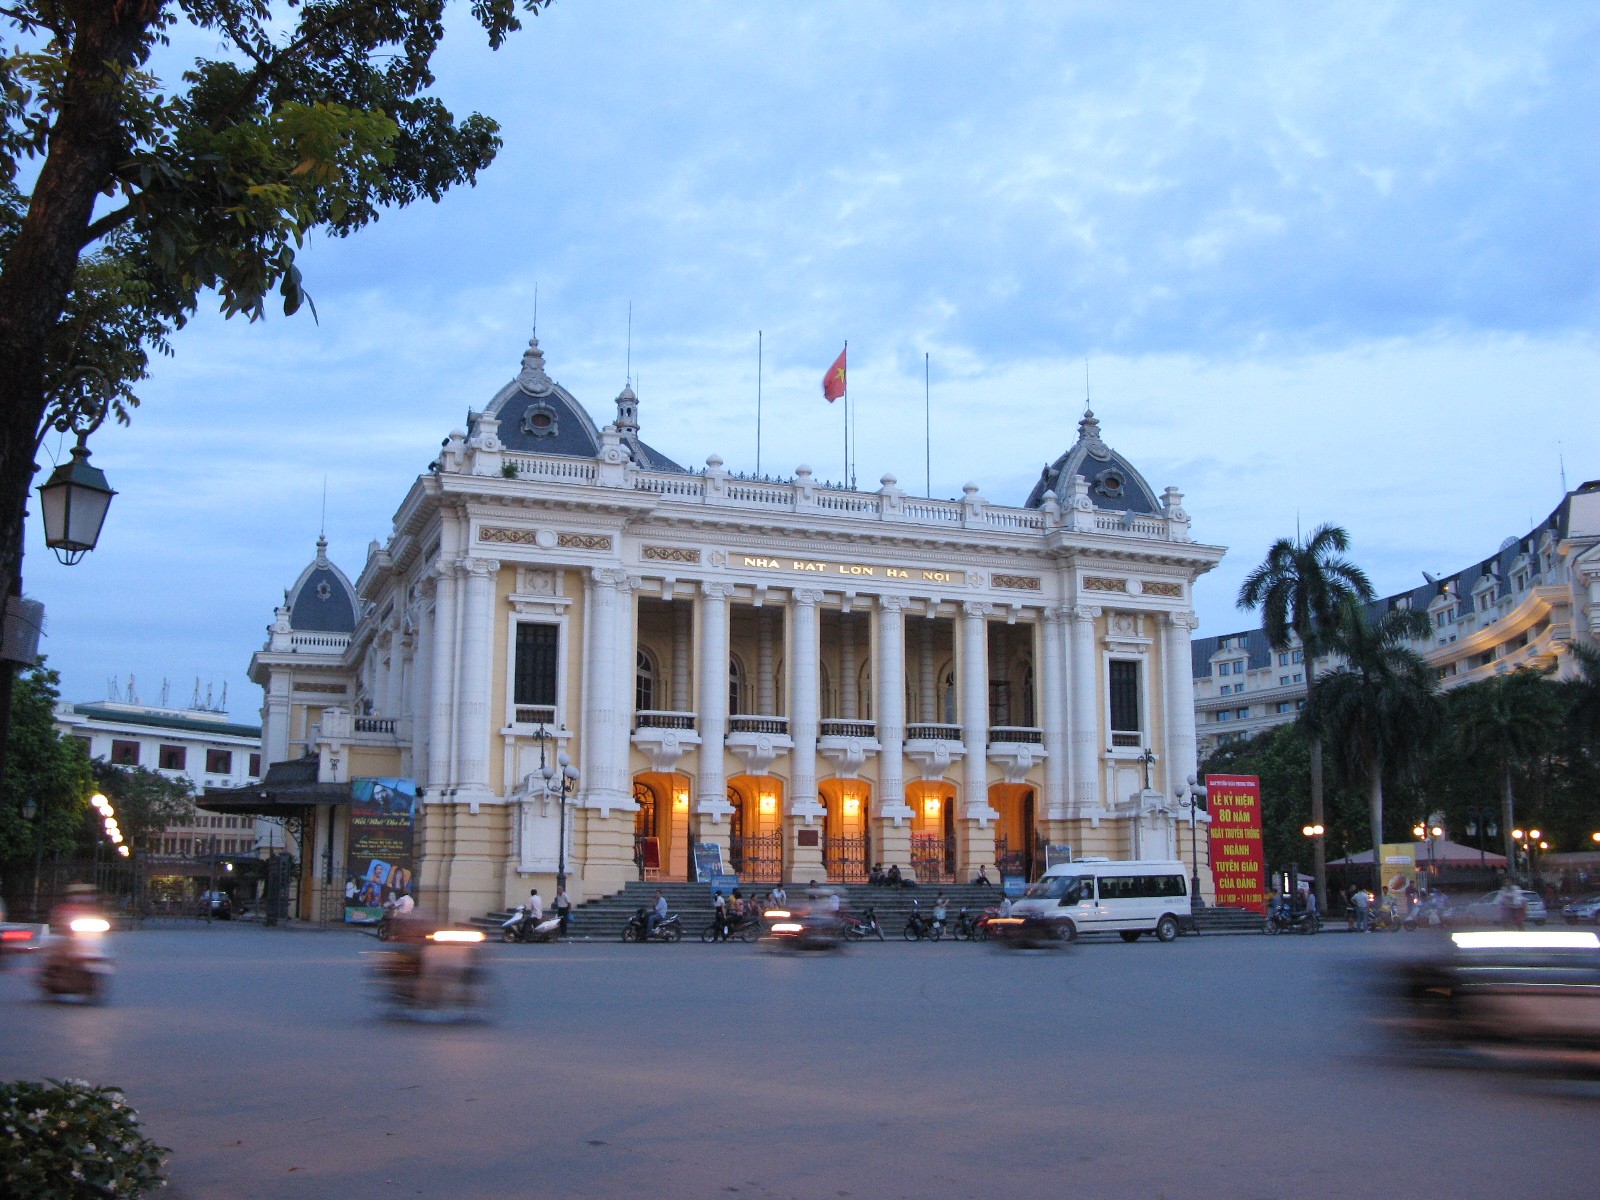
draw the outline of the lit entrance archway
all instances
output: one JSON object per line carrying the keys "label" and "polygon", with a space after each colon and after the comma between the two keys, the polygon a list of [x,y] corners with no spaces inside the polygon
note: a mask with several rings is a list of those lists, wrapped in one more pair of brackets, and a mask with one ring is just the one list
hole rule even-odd
{"label": "lit entrance archway", "polygon": [[689,796],[690,781],[686,775],[645,772],[634,777],[634,799],[639,811],[635,814],[634,859],[642,878],[681,881],[689,879],[690,863]]}
{"label": "lit entrance archway", "polygon": [[911,861],[918,883],[954,883],[956,875],[956,786],[947,780],[911,782],[906,789],[906,801],[913,811],[911,839]]}
{"label": "lit entrance archway", "polygon": [[865,883],[868,878],[871,850],[868,822],[871,800],[871,785],[864,780],[832,778],[818,781],[818,790],[828,813],[824,823],[823,855],[827,881],[840,883]]}
{"label": "lit entrance archway", "polygon": [[1036,791],[1031,785],[999,783],[991,786],[989,792],[989,804],[999,815],[996,831],[995,850],[996,868],[1000,876],[1021,877],[1031,882],[1043,871],[1043,844],[1037,830],[1036,809]]}
{"label": "lit entrance archway", "polygon": [[743,883],[775,884],[781,881],[783,872],[782,828],[784,788],[783,781],[774,776],[735,775],[729,779],[727,798],[734,811],[730,816],[730,867]]}

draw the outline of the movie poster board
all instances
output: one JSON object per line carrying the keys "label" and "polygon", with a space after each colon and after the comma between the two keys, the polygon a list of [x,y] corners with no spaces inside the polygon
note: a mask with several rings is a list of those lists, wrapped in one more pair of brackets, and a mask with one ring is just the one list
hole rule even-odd
{"label": "movie poster board", "polygon": [[1207,775],[1205,781],[1210,822],[1210,853],[1217,904],[1265,911],[1266,886],[1259,777],[1242,775]]}
{"label": "movie poster board", "polygon": [[381,920],[384,903],[402,894],[414,896],[414,826],[417,790],[415,781],[408,778],[364,778],[352,780],[345,907],[345,923],[371,924]]}

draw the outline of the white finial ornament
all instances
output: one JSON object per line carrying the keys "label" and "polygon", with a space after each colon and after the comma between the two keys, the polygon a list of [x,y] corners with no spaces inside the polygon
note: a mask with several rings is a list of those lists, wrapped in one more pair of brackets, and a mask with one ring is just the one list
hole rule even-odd
{"label": "white finial ornament", "polygon": [[532,395],[546,395],[553,389],[554,383],[545,372],[544,357],[536,335],[530,337],[527,349],[522,358],[522,367],[517,379],[520,389]]}

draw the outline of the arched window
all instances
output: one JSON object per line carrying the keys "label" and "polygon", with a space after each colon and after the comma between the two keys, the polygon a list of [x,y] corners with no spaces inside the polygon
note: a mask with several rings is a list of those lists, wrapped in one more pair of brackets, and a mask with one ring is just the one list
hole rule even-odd
{"label": "arched window", "polygon": [[747,711],[743,706],[743,699],[745,694],[746,678],[743,664],[737,656],[730,655],[729,664],[729,697],[728,702],[730,714],[742,714]]}
{"label": "arched window", "polygon": [[651,656],[643,648],[636,651],[636,688],[635,707],[636,711],[655,710],[656,682],[657,674],[655,664]]}

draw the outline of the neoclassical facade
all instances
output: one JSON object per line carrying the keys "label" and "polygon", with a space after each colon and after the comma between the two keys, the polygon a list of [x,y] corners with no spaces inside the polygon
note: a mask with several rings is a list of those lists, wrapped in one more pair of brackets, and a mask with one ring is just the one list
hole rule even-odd
{"label": "neoclassical facade", "polygon": [[[715,843],[731,869],[752,882],[860,879],[870,862],[897,863],[928,881],[964,877],[982,864],[1007,874],[1037,874],[1047,845],[1118,858],[1188,856],[1188,819],[1173,794],[1197,763],[1191,661],[1192,585],[1224,552],[1194,541],[1178,489],[1157,495],[1084,414],[1074,445],[1046,469],[1023,507],[995,505],[969,483],[959,501],[911,497],[886,475],[875,492],[823,485],[803,466],[783,482],[732,475],[715,454],[690,472],[640,441],[638,397],[626,387],[603,428],[551,377],[534,339],[515,378],[445,441],[437,462],[410,487],[385,545],[374,542],[353,585],[327,558],[325,543],[289,592],[250,671],[265,692],[263,740],[270,762],[316,762],[318,789],[361,776],[411,776],[420,784],[419,884],[426,896],[456,919],[484,912],[554,881],[564,819],[570,887],[579,899],[615,891],[647,869],[661,879],[694,879],[693,846]],[[308,810],[310,890],[335,890],[343,877],[339,805]],[[539,769],[564,753],[579,772],[565,806]]]}

